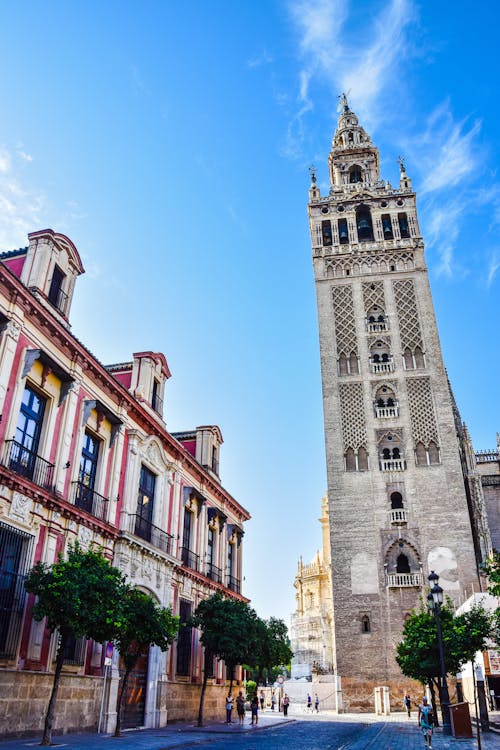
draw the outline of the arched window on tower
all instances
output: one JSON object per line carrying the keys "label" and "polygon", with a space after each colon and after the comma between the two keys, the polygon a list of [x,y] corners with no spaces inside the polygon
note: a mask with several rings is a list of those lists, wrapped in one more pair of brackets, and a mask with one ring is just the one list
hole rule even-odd
{"label": "arched window on tower", "polygon": [[427,453],[424,445],[422,442],[418,442],[415,449],[416,461],[417,465],[427,465]]}
{"label": "arched window on tower", "polygon": [[362,170],[360,166],[355,164],[349,168],[349,180],[350,184],[362,182]]}
{"label": "arched window on tower", "polygon": [[358,471],[368,471],[368,455],[366,450],[362,445],[358,450]]}
{"label": "arched window on tower", "polygon": [[414,357],[415,363],[416,368],[424,368],[425,366],[425,362],[424,355],[420,347],[418,345],[415,349],[414,353]]}
{"label": "arched window on tower", "polygon": [[328,220],[322,220],[322,236],[323,246],[332,246],[332,235],[331,222]]}
{"label": "arched window on tower", "polygon": [[349,368],[350,374],[358,374],[359,372],[358,359],[357,355],[353,352],[351,352],[349,359]]}
{"label": "arched window on tower", "polygon": [[431,441],[428,448],[429,462],[431,464],[440,464],[440,458],[439,449],[435,442]]}
{"label": "arched window on tower", "polygon": [[348,370],[347,359],[346,354],[342,352],[339,357],[338,363],[339,365],[339,375],[343,375],[348,374]]}
{"label": "arched window on tower", "polygon": [[354,451],[352,448],[348,448],[345,454],[345,461],[346,471],[351,472],[356,471],[356,459]]}
{"label": "arched window on tower", "polygon": [[346,244],[349,242],[349,238],[347,222],[348,221],[344,218],[338,220],[338,226],[339,240],[340,244]]}
{"label": "arched window on tower", "polygon": [[368,615],[363,615],[361,619],[361,632],[364,633],[370,633],[371,631],[371,626],[370,619]]}
{"label": "arched window on tower", "polygon": [[398,213],[398,220],[401,238],[409,238],[410,236],[408,221],[406,213]]}
{"label": "arched window on tower", "polygon": [[373,241],[374,237],[373,232],[373,228],[370,209],[365,205],[361,205],[356,208],[356,219],[358,238],[359,242],[368,241]]}
{"label": "arched window on tower", "polygon": [[407,347],[404,352],[404,364],[405,370],[409,370],[414,369],[414,362],[413,358],[412,351]]}
{"label": "arched window on tower", "polygon": [[381,218],[382,223],[382,227],[384,239],[391,240],[394,238],[391,218],[389,214],[383,214]]}
{"label": "arched window on tower", "polygon": [[396,492],[391,493],[390,499],[391,503],[391,508],[392,510],[401,509],[404,507],[403,504],[403,499],[401,493],[396,491]]}
{"label": "arched window on tower", "polygon": [[396,567],[396,572],[399,574],[409,574],[411,571],[409,562],[408,558],[404,553],[400,553],[397,558]]}

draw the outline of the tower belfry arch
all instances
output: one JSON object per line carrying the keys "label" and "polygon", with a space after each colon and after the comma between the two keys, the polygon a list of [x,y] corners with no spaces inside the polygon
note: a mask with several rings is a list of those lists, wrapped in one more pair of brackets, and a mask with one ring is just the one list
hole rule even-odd
{"label": "tower belfry arch", "polygon": [[316,168],[312,169],[308,208],[317,299],[322,375],[331,549],[334,622],[334,666],[352,710],[372,707],[373,688],[388,684],[393,700],[399,700],[407,686],[395,661],[394,644],[398,642],[406,617],[426,592],[427,575],[437,559],[446,580],[448,594],[456,601],[464,588],[479,587],[478,564],[473,540],[474,520],[469,514],[457,441],[452,399],[442,357],[417,212],[416,197],[404,158],[399,157],[400,183],[394,187],[380,176],[380,154],[344,94],[339,99],[340,112],[328,159],[329,191],[322,196],[316,177]]}

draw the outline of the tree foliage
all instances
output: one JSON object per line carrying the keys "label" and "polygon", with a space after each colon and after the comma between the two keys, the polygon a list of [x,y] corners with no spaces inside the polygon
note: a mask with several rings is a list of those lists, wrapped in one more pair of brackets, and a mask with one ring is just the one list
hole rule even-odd
{"label": "tree foliage", "polygon": [[200,602],[190,624],[201,629],[202,633],[200,639],[205,649],[205,665],[198,717],[198,726],[203,726],[203,711],[205,691],[208,677],[214,657],[223,659],[230,674],[230,691],[236,665],[248,662],[251,656],[257,649],[259,620],[254,610],[250,608],[248,604],[239,600],[223,598],[220,593],[216,593],[210,597]]}
{"label": "tree foliage", "polygon": [[121,707],[127,684],[129,675],[135,666],[140,655],[148,651],[149,647],[155,645],[165,652],[176,636],[179,628],[179,617],[172,615],[170,608],[163,608],[156,604],[151,596],[137,589],[129,588],[122,599],[120,618],[113,641],[116,645],[125,666],[125,671],[118,697],[116,729],[115,736],[120,736],[121,728]]}
{"label": "tree foliage", "polygon": [[33,608],[33,618],[38,621],[46,618],[49,631],[59,631],[59,641],[53,685],[45,719],[42,745],[50,745],[56,700],[66,647],[71,637],[84,637],[100,642],[113,639],[120,620],[120,602],[126,591],[124,576],[100,553],[92,550],[84,551],[76,544],[69,547],[66,560],[61,557],[51,566],[39,561],[28,573],[25,583],[26,592],[36,595],[37,601]]}
{"label": "tree foliage", "polygon": [[268,621],[260,620],[259,636],[256,653],[253,656],[253,660],[248,663],[257,668],[260,680],[264,671],[269,673],[273,670],[289,664],[293,655],[290,646],[287,627],[283,620],[271,617]]}
{"label": "tree foliage", "polygon": [[[412,614],[405,623],[403,630],[403,638],[396,648],[396,659],[404,675],[425,684],[432,680],[439,688],[440,666],[439,651],[436,622],[434,616],[426,611],[422,605],[420,610]],[[466,662],[473,659],[477,651],[484,650],[487,640],[491,633],[492,625],[491,615],[479,606],[475,606],[468,612],[455,616],[451,603],[449,601],[441,607],[441,620],[444,660],[446,672],[453,675],[457,674]]]}
{"label": "tree foliage", "polygon": [[500,596],[500,553],[494,549],[493,553],[487,561],[483,564],[482,568],[484,572],[488,577],[488,592],[495,596]]}

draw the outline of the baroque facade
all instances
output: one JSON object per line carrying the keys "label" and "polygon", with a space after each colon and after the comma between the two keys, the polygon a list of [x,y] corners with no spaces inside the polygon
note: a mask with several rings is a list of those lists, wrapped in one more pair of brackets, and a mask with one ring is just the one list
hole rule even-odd
{"label": "baroque facade", "polygon": [[[201,600],[218,590],[225,596],[244,599],[241,592],[243,525],[250,515],[221,484],[218,466],[223,435],[213,424],[177,434],[168,433],[164,419],[164,394],[170,370],[163,354],[148,351],[135,353],[131,361],[104,367],[70,331],[69,317],[76,279],[84,270],[75,245],[64,235],[48,230],[30,233],[28,247],[0,255],[0,699],[2,736],[39,731],[47,705],[58,638],[30,616],[34,597],[24,595],[23,580],[28,569],[39,560],[50,564],[76,540],[84,548],[94,545],[125,573],[129,581],[187,621]],[[167,654],[154,647],[143,656],[128,690],[122,726],[158,727],[173,719],[195,717],[202,675],[202,651],[197,630],[184,626]],[[103,645],[83,640],[72,642],[66,654],[55,731],[96,729],[102,705],[102,730],[114,730],[116,699],[121,664],[117,652],[106,670]],[[216,662],[207,700],[214,710],[223,710],[225,666]]]}
{"label": "baroque facade", "polygon": [[313,674],[333,674],[333,651],[332,632],[333,610],[331,572],[330,530],[328,500],[326,494],[322,499],[320,524],[322,532],[322,548],[310,563],[304,565],[301,557],[294,583],[297,605],[295,613],[291,616],[291,647],[293,654],[291,669],[291,679],[311,678]]}
{"label": "baroque facade", "polygon": [[351,709],[371,707],[374,686],[388,685],[393,699],[399,702],[406,686],[394,657],[394,647],[400,638],[405,618],[426,593],[428,573],[435,569],[446,594],[457,602],[467,592],[480,590],[479,564],[491,546],[486,515],[479,507],[480,524],[472,517],[463,477],[463,455],[459,452],[454,404],[442,358],[416,205],[416,195],[401,159],[399,186],[380,179],[378,151],[343,95],[342,107],[328,160],[330,189],[323,197],[313,168],[308,205],[318,312],[330,520],[334,617],[334,669],[342,683],[342,702]]}

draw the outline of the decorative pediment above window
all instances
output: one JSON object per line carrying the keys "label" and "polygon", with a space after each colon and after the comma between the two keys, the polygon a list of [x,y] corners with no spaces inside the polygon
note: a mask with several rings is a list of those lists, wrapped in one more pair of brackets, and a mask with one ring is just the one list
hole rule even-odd
{"label": "decorative pediment above window", "polygon": [[217,508],[207,508],[207,516],[208,524],[210,524],[217,520],[219,525],[219,529],[221,532],[227,520],[227,515]]}
{"label": "decorative pediment above window", "polygon": [[95,410],[101,418],[106,418],[111,425],[110,447],[112,447],[120,428],[123,422],[104,403],[96,399],[92,400],[88,399],[83,402],[82,426],[86,425],[92,411]]}
{"label": "decorative pediment above window", "polygon": [[42,387],[49,373],[55,375],[61,382],[60,396],[58,406],[62,404],[74,384],[74,378],[60,365],[44,351],[40,349],[26,349],[25,358],[21,377],[24,378],[28,375],[36,361],[40,361],[43,367],[42,382]]}
{"label": "decorative pediment above window", "polygon": [[183,487],[183,505],[188,508],[192,510],[196,510],[198,517],[200,513],[203,506],[206,501],[206,499],[199,491],[192,487]]}

